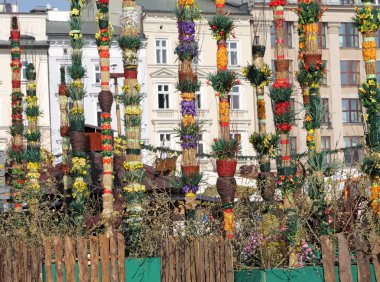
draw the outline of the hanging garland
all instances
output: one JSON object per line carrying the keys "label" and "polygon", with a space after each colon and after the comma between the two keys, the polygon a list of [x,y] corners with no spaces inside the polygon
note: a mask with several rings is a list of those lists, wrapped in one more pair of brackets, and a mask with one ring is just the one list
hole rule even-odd
{"label": "hanging garland", "polygon": [[353,19],[353,24],[362,34],[363,41],[362,46],[362,53],[365,64],[366,78],[359,89],[359,97],[363,106],[366,108],[365,121],[367,126],[366,139],[366,145],[369,147],[367,156],[363,159],[362,170],[370,176],[372,180],[371,191],[371,195],[370,199],[373,210],[380,219],[380,191],[379,187],[380,179],[380,173],[379,169],[380,165],[379,151],[380,139],[380,116],[379,112],[380,104],[380,90],[379,85],[376,79],[376,41],[375,36],[380,26],[380,22],[378,10],[374,7],[372,1],[362,1],[364,7],[360,8],[355,8],[356,15]]}
{"label": "hanging garland", "polygon": [[12,124],[10,130],[12,138],[12,146],[9,155],[12,165],[12,170],[11,177],[12,175],[13,198],[15,205],[15,211],[21,211],[22,209],[23,195],[22,195],[25,182],[25,174],[23,166],[24,157],[23,156],[23,135],[24,131],[23,120],[23,95],[21,91],[21,73],[22,65],[20,60],[21,56],[20,41],[20,33],[19,24],[17,16],[13,16],[11,19],[11,29],[10,33],[11,47],[10,51],[11,55],[12,85],[11,105],[12,107]]}
{"label": "hanging garland", "polygon": [[85,94],[83,80],[86,72],[82,64],[82,57],[83,37],[81,31],[81,19],[82,9],[84,5],[84,0],[69,0],[71,4],[70,17],[70,26],[71,30],[69,34],[71,38],[70,44],[72,48],[71,63],[73,64],[67,69],[73,81],[67,89],[68,96],[72,99],[72,106],[69,113],[70,135],[70,141],[72,149],[72,153],[73,157],[71,161],[71,167],[70,172],[73,178],[72,195],[75,200],[71,205],[71,210],[73,214],[73,219],[81,230],[83,225],[84,200],[89,194],[86,178],[89,174],[90,166],[85,153],[84,120],[85,122],[83,101]]}

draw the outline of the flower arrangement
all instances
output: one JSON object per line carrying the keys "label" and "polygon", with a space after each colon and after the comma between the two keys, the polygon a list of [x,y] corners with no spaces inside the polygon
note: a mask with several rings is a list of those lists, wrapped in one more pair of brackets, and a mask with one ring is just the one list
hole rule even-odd
{"label": "flower arrangement", "polygon": [[176,86],[177,91],[181,92],[182,93],[194,93],[198,91],[199,91],[200,87],[199,81],[194,81],[194,82],[187,79],[186,80],[180,81]]}
{"label": "flower arrangement", "polygon": [[265,88],[263,87],[268,86],[271,80],[272,73],[267,64],[263,64],[260,68],[255,67],[257,66],[252,65],[248,65],[248,66],[243,68],[242,73],[243,71],[243,76],[253,85],[260,88]]}
{"label": "flower arrangement", "polygon": [[380,25],[380,21],[377,9],[375,9],[371,6],[365,6],[361,8],[356,7],[355,9],[356,15],[353,19],[353,25],[358,28],[359,32],[364,33],[362,34],[369,32],[375,32],[379,29]]}
{"label": "flower arrangement", "polygon": [[212,153],[215,158],[219,160],[235,160],[238,153],[240,149],[240,142],[238,139],[232,138],[230,140],[220,139],[214,139],[214,141],[212,145]]}
{"label": "flower arrangement", "polygon": [[[307,29],[314,29],[315,27],[309,24],[315,23],[319,22],[323,14],[326,9],[326,7],[321,7],[318,3],[313,1],[308,1],[310,2],[299,2],[298,7],[297,9],[291,9],[297,14],[298,14],[299,19],[299,23],[303,26],[304,32],[307,31],[312,31],[310,30],[304,30]],[[318,30],[314,31],[318,33]]]}
{"label": "flower arrangement", "polygon": [[202,173],[194,173],[189,175],[185,174],[182,173],[176,180],[177,181],[173,182],[173,186],[177,188],[180,192],[187,194],[195,194],[199,191],[199,187],[202,183],[203,175]]}
{"label": "flower arrangement", "polygon": [[315,64],[308,64],[304,62],[301,61],[299,64],[299,71],[297,74],[297,79],[299,83],[305,85],[309,85],[310,88],[319,88],[319,84],[324,77],[326,73],[326,63],[321,61],[320,61]]}
{"label": "flower arrangement", "polygon": [[367,81],[363,82],[360,88],[359,89],[359,95],[362,105],[366,108],[371,112],[377,112],[380,108],[380,86],[376,81],[375,79],[368,79]]}
{"label": "flower arrangement", "polygon": [[236,72],[230,70],[227,70],[223,71],[218,71],[218,72],[214,74],[210,74],[208,84],[212,86],[214,90],[218,93],[220,98],[222,99],[226,99],[233,86],[241,84],[239,83],[241,82],[237,79],[237,75]]}
{"label": "flower arrangement", "polygon": [[268,156],[273,158],[277,156],[278,145],[279,141],[279,136],[276,134],[271,133],[265,134],[264,134],[255,133],[250,136],[249,141],[259,156],[260,157],[264,156]]}
{"label": "flower arrangement", "polygon": [[286,0],[274,0],[270,1],[269,5],[271,8],[281,6],[285,6],[286,4]]}
{"label": "flower arrangement", "polygon": [[231,35],[234,36],[233,34],[233,30],[235,26],[233,20],[230,16],[226,15],[216,15],[211,18],[208,23],[210,27],[210,29],[214,38],[215,39],[219,41],[221,40],[225,41],[229,39]]}
{"label": "flower arrangement", "polygon": [[285,80],[277,79],[272,85],[270,89],[270,98],[276,103],[284,102],[289,100],[293,92],[292,89],[292,85],[287,82],[287,80]]}

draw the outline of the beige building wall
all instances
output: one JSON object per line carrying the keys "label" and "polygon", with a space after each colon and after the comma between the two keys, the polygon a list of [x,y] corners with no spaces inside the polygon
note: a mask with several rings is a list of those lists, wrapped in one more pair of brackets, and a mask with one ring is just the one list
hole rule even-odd
{"label": "beige building wall", "polygon": [[[35,64],[37,75],[36,81],[37,83],[37,91],[38,101],[40,108],[43,113],[39,120],[39,124],[42,132],[42,146],[50,151],[51,150],[50,131],[50,112],[48,74],[48,47],[46,33],[46,14],[26,14],[20,13],[19,17],[21,36],[33,36],[36,40],[22,40],[22,53],[21,60],[30,62]],[[1,107],[0,124],[0,150],[5,150],[10,143],[11,136],[8,132],[11,124],[11,70],[10,66],[11,58],[9,48],[10,22],[11,14],[1,13],[0,16],[0,46],[0,65],[2,68],[0,79],[0,103]],[[22,80],[22,91],[26,96],[26,80]],[[38,47],[32,44],[38,44]]]}

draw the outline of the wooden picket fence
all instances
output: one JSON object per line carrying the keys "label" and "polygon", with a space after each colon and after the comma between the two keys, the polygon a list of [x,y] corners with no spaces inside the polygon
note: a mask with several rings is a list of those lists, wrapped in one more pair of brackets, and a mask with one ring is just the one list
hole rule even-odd
{"label": "wooden picket fence", "polygon": [[0,281],[5,282],[36,282],[42,280],[41,274],[41,270],[43,255],[42,249],[40,247],[36,246],[31,247],[21,242],[2,242],[0,245]]}
{"label": "wooden picket fence", "polygon": [[[330,236],[321,236],[322,254],[322,259],[325,282],[336,282],[335,263],[337,260],[339,268],[339,281],[352,282],[353,280],[351,265],[351,258],[350,251],[347,240],[343,234],[337,234]],[[355,239],[355,245],[357,264],[358,274],[357,281],[361,282],[374,281],[376,276],[376,281],[380,281],[380,242],[379,238],[373,237],[370,243],[365,240],[363,236],[357,235]],[[375,277],[371,277],[371,271],[370,267],[371,257],[375,273]],[[336,250],[335,243],[337,241],[338,258],[335,257]]]}
{"label": "wooden picket fence", "polygon": [[75,277],[76,273],[76,261],[78,265],[78,281],[108,282],[125,281],[125,244],[124,237],[120,234],[115,234],[111,239],[103,235],[88,238],[79,237],[75,239],[68,237],[52,237],[44,240],[45,265],[46,273],[46,282],[53,282],[52,262],[55,262],[56,282],[64,282],[63,264],[65,265],[66,281],[76,281]]}
{"label": "wooden picket fence", "polygon": [[162,239],[161,248],[161,282],[170,282],[174,281],[179,282],[205,282],[203,281],[227,282],[234,281],[233,257],[232,246],[230,240],[217,237],[189,238],[183,239],[173,236]]}
{"label": "wooden picket fence", "polygon": [[[112,237],[108,238],[103,235],[88,238],[80,237],[75,238],[67,237],[49,237],[43,240],[42,247],[38,246],[31,246],[21,242],[0,244],[0,282],[34,282],[43,281],[50,282],[55,281],[57,282],[94,281],[110,282],[125,281],[125,244],[124,237],[120,234],[116,234]],[[42,264],[44,260],[44,273],[45,279],[43,279]]]}

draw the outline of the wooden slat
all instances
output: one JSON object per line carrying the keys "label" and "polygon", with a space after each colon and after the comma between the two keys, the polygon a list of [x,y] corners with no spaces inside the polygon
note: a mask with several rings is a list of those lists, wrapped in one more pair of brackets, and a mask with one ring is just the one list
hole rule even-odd
{"label": "wooden slat", "polygon": [[371,250],[372,258],[374,269],[376,280],[376,281],[380,281],[380,240],[378,236],[374,235],[372,235],[370,240],[371,242]]}
{"label": "wooden slat", "polygon": [[21,277],[22,281],[31,281],[31,279],[28,279],[28,272],[30,272],[26,270],[30,269],[28,267],[28,254],[29,246],[28,246],[25,244],[22,249],[21,252],[21,258],[20,258],[22,262],[22,268],[27,271],[25,271],[23,272]]}
{"label": "wooden slat", "polygon": [[195,241],[196,241],[193,237],[191,238],[190,239],[190,266],[191,282],[195,282],[196,280],[196,271],[195,254]]}
{"label": "wooden slat", "polygon": [[338,239],[338,250],[339,258],[338,256],[339,266],[339,273],[340,281],[349,282],[353,282],[352,274],[351,269],[351,259],[347,241],[343,234],[335,234]]}
{"label": "wooden slat", "polygon": [[191,280],[191,270],[190,266],[191,262],[191,252],[190,243],[188,239],[185,239],[185,274],[185,280],[186,282],[190,282]]}
{"label": "wooden slat", "polygon": [[99,237],[100,249],[101,260],[102,278],[102,282],[109,282],[110,280],[109,261],[109,238],[103,235],[100,235]]}
{"label": "wooden slat", "polygon": [[117,282],[118,280],[118,276],[117,257],[117,239],[116,234],[115,234],[111,236],[110,241],[110,247],[111,265],[111,281],[113,282]]}
{"label": "wooden slat", "polygon": [[205,237],[207,238],[204,238],[204,253],[205,271],[205,280],[207,281],[211,281],[210,276],[210,266],[209,261],[210,263],[209,256],[209,240],[208,238],[210,237]]}
{"label": "wooden slat", "polygon": [[[27,248],[26,251],[26,267],[27,269],[31,269],[32,267],[32,253],[31,248]],[[31,271],[27,271],[26,276],[26,281],[32,281],[32,275]],[[50,267],[50,273],[51,271],[51,265]],[[45,270],[45,272],[47,276],[47,272]],[[51,256],[50,254],[50,258],[51,260]],[[46,270],[46,266],[45,264],[45,268]],[[51,278],[51,275],[50,276]]]}
{"label": "wooden slat", "polygon": [[63,251],[62,246],[63,246],[61,238],[54,236],[53,239],[53,244],[55,257],[56,275],[56,281],[58,282],[62,282],[64,281],[63,272],[63,260],[62,262]]}
{"label": "wooden slat", "polygon": [[33,256],[32,267],[34,275],[34,277],[32,277],[32,281],[40,281],[40,275],[42,267],[42,252],[39,246],[33,248]]}
{"label": "wooden slat", "polygon": [[12,266],[11,259],[12,253],[11,246],[7,246],[6,249],[6,256],[7,260],[6,267],[7,272],[6,273],[6,280],[7,282],[11,282],[12,280]]}
{"label": "wooden slat", "polygon": [[118,233],[117,235],[118,247],[118,259],[119,277],[119,281],[122,282],[126,281],[125,278],[125,240],[122,234]]}
{"label": "wooden slat", "polygon": [[197,253],[197,260],[199,272],[199,276],[198,274],[197,279],[199,282],[204,282],[205,269],[204,258],[204,241],[202,236],[199,240],[198,248]]}
{"label": "wooden slat", "polygon": [[12,245],[12,277],[13,281],[19,281],[19,270],[18,259],[17,261],[18,256],[17,251],[19,247],[17,242]]}
{"label": "wooden slat", "polygon": [[86,239],[81,237],[77,237],[77,253],[78,261],[79,277],[79,281],[88,281],[89,276],[88,271],[88,250],[87,241]]}
{"label": "wooden slat", "polygon": [[226,240],[225,243],[226,264],[226,280],[229,281],[234,281],[234,275],[233,262],[233,258],[232,245],[230,240]]}
{"label": "wooden slat", "polygon": [[217,239],[213,242],[214,248],[214,255],[213,253],[215,260],[215,265],[216,281],[221,281],[221,274],[220,276],[221,270],[221,261],[219,246],[218,241],[219,243],[220,238],[218,236]]}
{"label": "wooden slat", "polygon": [[371,281],[370,256],[371,257],[368,251],[368,245],[366,241],[363,236],[359,234],[355,236],[355,244],[357,256],[358,276],[358,282],[362,282]]}
{"label": "wooden slat", "polygon": [[334,250],[334,246],[333,242],[328,236],[324,235],[325,236],[321,236],[322,254],[322,261],[324,273],[324,276],[325,282],[335,282],[336,278],[334,266],[334,260],[335,255]]}
{"label": "wooden slat", "polygon": [[64,248],[65,250],[64,255],[64,259],[66,271],[66,281],[75,281],[75,262],[76,258],[74,242],[72,238],[71,238],[67,236],[64,239]]}
{"label": "wooden slat", "polygon": [[221,282],[226,282],[226,260],[225,247],[224,243],[225,239],[221,238],[219,242],[218,241],[220,251],[221,267]]}
{"label": "wooden slat", "polygon": [[175,244],[174,240],[172,236],[170,236],[169,239],[169,270],[168,268],[169,280],[171,282],[175,282]]}
{"label": "wooden slat", "polygon": [[210,282],[214,281],[218,281],[216,279],[217,276],[216,271],[217,271],[215,253],[215,243],[216,237],[213,237],[209,238],[209,259],[210,277]]}
{"label": "wooden slat", "polygon": [[160,251],[161,261],[161,281],[163,282],[167,282],[167,277],[166,273],[167,265],[167,248],[166,243],[167,245],[167,240],[166,238],[162,238],[161,243]]}
{"label": "wooden slat", "polygon": [[99,280],[99,253],[98,238],[96,237],[90,237],[90,251],[91,271],[91,282],[98,282]]}
{"label": "wooden slat", "polygon": [[181,250],[180,245],[181,243],[178,237],[176,237],[174,238],[175,256],[175,281],[181,282],[181,259],[180,261]]}
{"label": "wooden slat", "polygon": [[46,280],[47,282],[51,282],[53,281],[52,274],[52,265],[51,261],[52,257],[52,249],[50,238],[45,238],[44,241],[44,252],[45,264]]}

